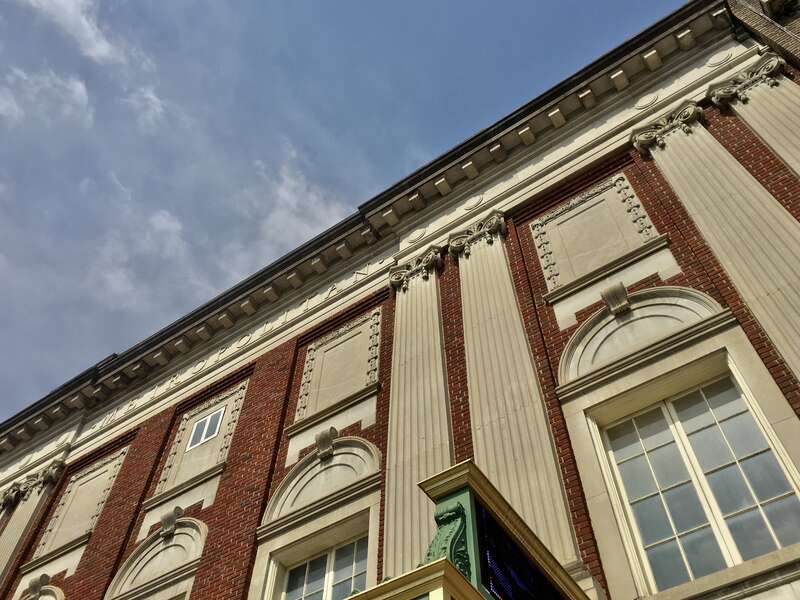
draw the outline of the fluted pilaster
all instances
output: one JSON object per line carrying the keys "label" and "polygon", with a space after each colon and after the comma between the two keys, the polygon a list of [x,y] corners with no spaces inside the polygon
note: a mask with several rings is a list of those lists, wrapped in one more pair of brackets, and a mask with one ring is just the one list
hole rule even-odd
{"label": "fluted pilaster", "polygon": [[[800,297],[800,224],[699,122],[701,111],[694,103],[687,103],[674,114],[694,115],[691,120],[683,119],[685,128],[673,128],[665,135],[656,131],[659,123],[633,134],[634,145],[646,152],[651,152],[654,160],[684,205],[748,306],[796,375],[800,375]],[[660,137],[659,143],[649,141]]]}
{"label": "fluted pilaster", "polygon": [[412,263],[393,270],[390,275],[390,283],[397,291],[395,313],[391,380],[389,430],[386,464],[386,492],[384,550],[384,575],[397,576],[416,567],[422,560],[436,529],[433,519],[433,504],[417,486],[418,482],[451,466],[451,438],[443,352],[438,276],[442,261],[440,247],[431,247]]}
{"label": "fluted pilaster", "polygon": [[502,237],[506,227],[502,214],[495,212],[471,228],[450,237],[450,251],[459,256],[467,373],[475,462],[563,565],[576,559],[576,552],[565,498],[543,400],[536,378],[513,286]]}
{"label": "fluted pilaster", "polygon": [[754,65],[738,73],[733,79],[713,85],[709,89],[707,95],[717,106],[728,107],[747,124],[750,128],[796,175],[800,176],[800,86],[785,77],[781,74],[786,62],[776,54],[768,53]]}

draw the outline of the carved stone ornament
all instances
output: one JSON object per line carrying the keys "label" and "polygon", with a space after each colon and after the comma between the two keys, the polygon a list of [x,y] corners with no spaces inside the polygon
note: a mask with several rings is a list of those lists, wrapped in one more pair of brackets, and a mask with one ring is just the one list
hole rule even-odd
{"label": "carved stone ornament", "polygon": [[627,289],[621,281],[601,291],[601,296],[612,315],[621,315],[631,310],[631,306],[628,297]]}
{"label": "carved stone ornament", "polygon": [[428,280],[431,274],[439,271],[443,265],[443,261],[441,255],[442,248],[438,246],[433,245],[412,261],[406,264],[391,269],[389,277],[390,286],[396,290],[406,291],[410,280],[415,277],[419,276],[424,280]]}
{"label": "carved stone ornament", "polygon": [[445,557],[469,580],[471,573],[470,560],[467,545],[466,511],[462,503],[457,501],[452,501],[441,505],[435,509],[434,517],[437,527],[437,531],[427,550],[423,563],[426,564]]}
{"label": "carved stone ornament", "polygon": [[339,435],[338,431],[335,427],[331,427],[320,432],[315,435],[316,454],[317,458],[321,461],[327,460],[333,456],[333,442]]}
{"label": "carved stone ornament", "polygon": [[663,148],[666,144],[666,136],[676,132],[682,132],[691,135],[693,123],[698,122],[702,119],[702,108],[692,101],[687,101],[679,106],[676,110],[644,127],[634,130],[631,136],[632,145],[644,156],[648,155],[653,147]]}
{"label": "carved stone ornament", "polygon": [[707,96],[716,106],[726,107],[736,100],[745,103],[749,100],[748,91],[757,85],[764,84],[770,87],[774,87],[779,85],[778,77],[786,65],[786,61],[775,53],[766,53],[756,64],[737,73],[732,79],[712,85],[708,88]]}
{"label": "carved stone ornament", "polygon": [[161,527],[159,531],[162,538],[167,539],[171,538],[174,535],[177,522],[184,514],[183,508],[179,506],[175,506],[174,508],[161,516],[160,521]]}
{"label": "carved stone ornament", "polygon": [[463,254],[467,259],[471,252],[471,246],[484,239],[488,244],[492,244],[497,236],[504,236],[508,230],[505,221],[505,215],[500,211],[493,211],[487,217],[471,226],[466,230],[449,235],[448,243],[450,252],[453,256],[458,257]]}
{"label": "carved stone ornament", "polygon": [[65,467],[65,462],[61,459],[56,459],[38,472],[27,476],[23,481],[12,483],[0,496],[0,507],[4,510],[12,510],[20,502],[28,498],[34,491],[38,493],[47,486],[55,485],[58,481]]}

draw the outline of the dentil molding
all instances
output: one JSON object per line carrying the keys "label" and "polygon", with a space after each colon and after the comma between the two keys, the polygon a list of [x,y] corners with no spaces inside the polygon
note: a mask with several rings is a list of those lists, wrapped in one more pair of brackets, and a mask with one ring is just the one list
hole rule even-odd
{"label": "dentil molding", "polygon": [[449,251],[453,256],[458,257],[462,255],[468,258],[471,252],[471,246],[480,241],[485,239],[488,244],[492,244],[497,236],[505,236],[507,229],[504,212],[495,210],[483,219],[474,224],[465,230],[451,234],[448,239]]}
{"label": "dentil molding", "polygon": [[732,79],[711,85],[707,92],[707,98],[717,106],[726,107],[736,100],[745,103],[749,100],[748,90],[762,83],[772,88],[779,85],[778,77],[783,70],[786,64],[785,60],[776,54],[770,52],[765,54],[757,63],[739,72]]}
{"label": "dentil molding", "polygon": [[643,127],[634,130],[631,136],[632,145],[644,156],[648,155],[653,147],[664,148],[666,144],[666,136],[676,132],[682,132],[690,135],[692,131],[692,124],[701,121],[703,110],[693,101],[686,101],[675,110]]}

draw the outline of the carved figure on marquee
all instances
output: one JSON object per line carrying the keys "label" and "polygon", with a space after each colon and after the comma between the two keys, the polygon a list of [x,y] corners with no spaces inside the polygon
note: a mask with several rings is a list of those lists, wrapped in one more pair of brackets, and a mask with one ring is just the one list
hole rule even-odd
{"label": "carved figure on marquee", "polygon": [[488,245],[494,243],[495,238],[505,236],[507,229],[504,213],[496,210],[491,212],[488,216],[474,224],[467,229],[450,235],[448,241],[449,250],[452,256],[458,257],[463,254],[464,257],[469,258],[471,251],[471,247],[478,242],[485,240]]}

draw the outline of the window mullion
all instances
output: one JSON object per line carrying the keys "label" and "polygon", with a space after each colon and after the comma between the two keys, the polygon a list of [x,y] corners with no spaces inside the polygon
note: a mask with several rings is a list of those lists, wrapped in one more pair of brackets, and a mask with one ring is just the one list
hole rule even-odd
{"label": "window mullion", "polygon": [[666,402],[666,406],[668,417],[668,424],[674,435],[678,449],[689,468],[689,475],[698,492],[698,496],[709,520],[710,525],[720,546],[722,552],[728,566],[742,562],[742,558],[725,522],[720,509],[707,482],[701,466],[695,457],[690,442],[681,425],[677,414],[671,402]]}

